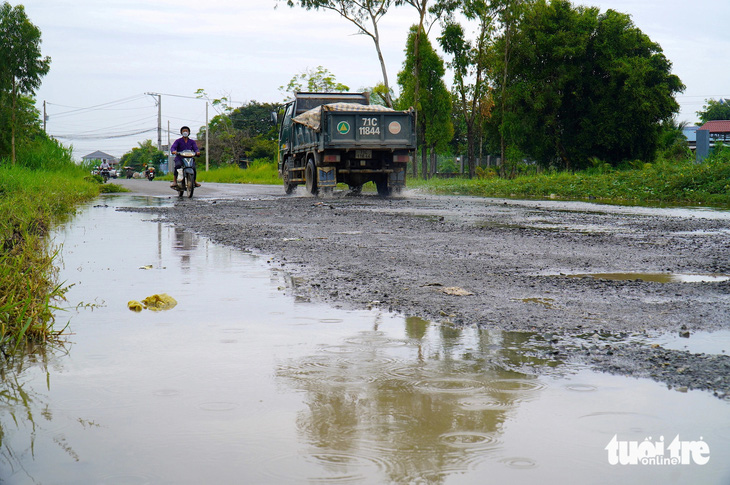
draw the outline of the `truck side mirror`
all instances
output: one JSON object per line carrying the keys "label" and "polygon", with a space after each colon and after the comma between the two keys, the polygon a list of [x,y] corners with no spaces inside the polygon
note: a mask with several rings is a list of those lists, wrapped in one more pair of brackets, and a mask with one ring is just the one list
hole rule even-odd
{"label": "truck side mirror", "polygon": [[271,116],[271,120],[274,124],[278,124],[278,117],[276,112],[274,111],[273,110],[270,114]]}

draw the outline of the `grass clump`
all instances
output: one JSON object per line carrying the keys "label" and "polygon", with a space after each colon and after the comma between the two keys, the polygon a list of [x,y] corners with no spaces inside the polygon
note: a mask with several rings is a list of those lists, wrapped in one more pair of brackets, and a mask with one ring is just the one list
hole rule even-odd
{"label": "grass clump", "polygon": [[52,140],[42,139],[19,149],[17,164],[11,166],[7,159],[0,159],[0,350],[8,346],[17,347],[25,341],[43,342],[54,336],[53,302],[64,297],[65,290],[57,281],[57,272],[53,264],[59,253],[58,248],[49,248],[48,234],[53,225],[67,217],[79,203],[95,197],[99,192],[99,185],[89,179],[87,170],[73,163],[69,151]]}
{"label": "grass clump", "polygon": [[578,172],[548,172],[539,174],[519,176],[513,179],[505,179],[494,176],[475,179],[432,179],[428,181],[409,181],[410,188],[419,188],[436,193],[470,195],[488,197],[549,198],[577,200],[594,199],[604,202],[623,203],[640,203],[676,205],[706,205],[722,207],[730,206],[730,148],[721,148],[704,162],[696,163],[691,161],[650,163],[632,162],[619,169],[608,169],[599,163],[594,164],[596,168]]}

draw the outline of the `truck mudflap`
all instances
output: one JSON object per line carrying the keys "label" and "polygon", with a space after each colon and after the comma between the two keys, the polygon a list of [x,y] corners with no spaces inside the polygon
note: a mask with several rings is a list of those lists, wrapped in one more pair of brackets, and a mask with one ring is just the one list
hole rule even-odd
{"label": "truck mudflap", "polygon": [[394,169],[388,176],[388,184],[390,188],[405,188],[406,171],[405,167],[400,167]]}
{"label": "truck mudflap", "polygon": [[336,168],[334,167],[318,167],[318,187],[336,187],[337,183]]}

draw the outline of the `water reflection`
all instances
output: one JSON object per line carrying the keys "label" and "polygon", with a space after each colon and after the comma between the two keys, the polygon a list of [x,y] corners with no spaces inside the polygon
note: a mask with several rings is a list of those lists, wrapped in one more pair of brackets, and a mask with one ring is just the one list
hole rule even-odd
{"label": "water reflection", "polygon": [[[51,370],[58,372],[62,367],[60,363],[68,351],[61,343],[50,346],[29,344],[10,355],[3,355],[0,367],[0,468],[13,473],[18,473],[24,470],[23,462],[29,457],[34,460],[37,436],[47,434],[52,425],[54,414],[45,393],[32,384],[28,384],[26,372],[31,369],[45,375],[45,392],[50,391]],[[75,461],[79,461],[79,456],[68,441],[62,429],[51,429],[53,436],[53,442]],[[78,422],[85,426],[90,423],[79,417]]]}
{"label": "water reflection", "polygon": [[298,391],[304,392],[306,408],[297,416],[297,426],[302,440],[310,445],[300,458],[301,462],[328,457],[322,464],[326,477],[357,474],[364,459],[395,483],[411,483],[419,480],[429,483],[442,483],[447,476],[473,468],[480,462],[491,458],[500,447],[502,425],[518,403],[534,399],[545,387],[535,375],[515,370],[535,366],[543,366],[545,361],[529,356],[523,347],[532,335],[479,329],[466,329],[436,325],[414,317],[405,319],[405,338],[398,339],[378,330],[377,324],[370,330],[345,338],[337,344],[320,346],[316,353],[282,362],[277,369],[277,375]]}
{"label": "water reflection", "polygon": [[174,242],[173,246],[180,258],[181,267],[185,273],[189,272],[191,268],[191,255],[197,247],[197,243],[198,237],[193,233],[188,231],[178,226],[173,227],[174,235]]}
{"label": "water reflection", "polygon": [[[703,438],[711,445],[713,459],[708,466],[680,469],[685,483],[713,483],[730,472],[722,457],[729,453],[730,431],[722,420],[727,416],[726,403],[699,392],[677,393],[651,381],[622,378],[576,370],[576,365],[553,360],[549,336],[447,326],[375,311],[346,311],[293,299],[303,281],[288,276],[284,268],[273,269],[261,258],[223,247],[157,221],[141,223],[139,214],[116,212],[113,207],[101,206],[82,211],[60,234],[65,254],[61,277],[74,285],[67,295],[70,302],[89,302],[104,295],[105,305],[81,306],[72,311],[73,352],[50,350],[14,361],[2,370],[0,390],[0,482],[15,483],[457,483],[520,483],[593,483],[598,475],[610,482],[622,480],[627,469],[609,468],[603,448],[615,433],[634,441],[661,434]],[[171,312],[128,312],[127,301],[164,291],[180,302]],[[671,482],[678,470],[630,469],[635,483]],[[596,346],[610,338],[624,340],[626,336],[596,335]],[[130,254],[129,240],[138,243]]]}

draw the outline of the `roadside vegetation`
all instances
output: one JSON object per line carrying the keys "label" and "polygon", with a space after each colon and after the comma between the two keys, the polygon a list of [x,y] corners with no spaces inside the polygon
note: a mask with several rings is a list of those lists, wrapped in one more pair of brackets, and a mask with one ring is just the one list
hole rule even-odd
{"label": "roadside vegetation", "polygon": [[78,166],[72,161],[69,150],[40,134],[32,142],[19,144],[14,166],[7,158],[0,159],[0,289],[0,350],[16,348],[26,341],[43,342],[55,337],[59,332],[54,326],[54,304],[63,299],[66,289],[63,283],[57,280],[56,264],[60,248],[52,246],[48,236],[54,225],[65,220],[78,204],[98,195],[100,184],[89,174],[88,167]]}
{"label": "roadside vegetation", "polygon": [[[459,178],[420,180],[409,180],[408,188],[418,188],[432,193],[480,196],[484,197],[545,198],[572,200],[594,200],[598,202],[680,205],[700,205],[720,207],[730,207],[730,148],[725,148],[702,164],[690,161],[649,163],[637,162],[615,169],[605,165],[577,172],[555,171],[518,175],[513,179],[500,178],[494,169],[477,170],[477,179]],[[534,171],[535,167],[527,167],[523,171]]]}
{"label": "roadside vegetation", "polygon": [[[198,163],[197,180],[202,183],[208,182],[221,183],[256,184],[265,184],[276,185],[281,183],[278,174],[276,163],[272,162],[267,159],[259,159],[251,163],[246,169],[241,168],[236,165],[225,165],[213,168],[206,172],[204,168],[203,164]],[[160,178],[163,180],[172,180],[172,174],[169,173]]]}

